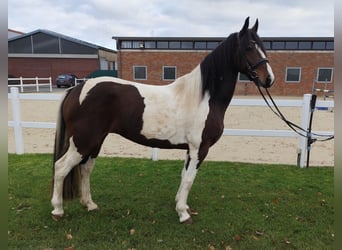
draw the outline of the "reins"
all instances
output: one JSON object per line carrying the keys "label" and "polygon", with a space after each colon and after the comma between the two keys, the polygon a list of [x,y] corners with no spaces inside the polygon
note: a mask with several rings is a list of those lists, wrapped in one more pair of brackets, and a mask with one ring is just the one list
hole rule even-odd
{"label": "reins", "polygon": [[[311,132],[312,123],[313,117],[313,113],[315,109],[316,101],[316,95],[312,95],[312,98],[310,104],[310,116],[309,125],[307,129],[305,129],[294,123],[288,120],[280,110],[279,108],[272,97],[267,88],[265,90],[267,94],[268,99],[266,98],[259,85],[257,85],[258,90],[260,94],[271,111],[283,121],[284,121],[287,126],[297,134],[302,137],[308,138],[307,139],[307,147],[308,151],[307,158],[307,167],[309,167],[309,160],[310,154],[311,144],[317,141],[324,142],[324,141],[328,141],[334,139],[334,135],[330,136],[331,135],[326,135],[314,133]],[[270,105],[273,103],[274,108]],[[270,104],[269,100],[271,101],[271,104]],[[312,138],[314,136],[317,138]]]}

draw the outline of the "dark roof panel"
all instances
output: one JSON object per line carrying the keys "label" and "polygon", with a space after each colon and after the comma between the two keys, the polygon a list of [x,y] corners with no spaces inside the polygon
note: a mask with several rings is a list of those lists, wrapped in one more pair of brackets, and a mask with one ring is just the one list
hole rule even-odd
{"label": "dark roof panel", "polygon": [[8,43],[9,53],[29,53],[36,54],[34,53],[57,54],[96,54],[99,49],[111,52],[116,52],[116,51],[87,42],[48,30],[40,29],[14,37],[8,39]]}

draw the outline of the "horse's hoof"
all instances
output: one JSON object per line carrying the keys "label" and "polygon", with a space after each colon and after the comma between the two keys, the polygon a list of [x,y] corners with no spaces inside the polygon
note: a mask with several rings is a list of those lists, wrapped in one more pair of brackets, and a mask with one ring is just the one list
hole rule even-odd
{"label": "horse's hoof", "polygon": [[96,206],[96,207],[86,209],[89,211],[87,212],[95,212],[99,210],[99,207]]}
{"label": "horse's hoof", "polygon": [[191,217],[188,218],[188,219],[180,223],[182,224],[189,225],[193,224],[193,221]]}
{"label": "horse's hoof", "polygon": [[64,214],[60,215],[55,215],[53,214],[51,215],[53,220],[56,221],[58,221],[62,219],[63,215]]}
{"label": "horse's hoof", "polygon": [[192,211],[189,207],[187,210],[187,212],[191,215],[195,215],[195,216],[199,214],[197,211],[193,210]]}

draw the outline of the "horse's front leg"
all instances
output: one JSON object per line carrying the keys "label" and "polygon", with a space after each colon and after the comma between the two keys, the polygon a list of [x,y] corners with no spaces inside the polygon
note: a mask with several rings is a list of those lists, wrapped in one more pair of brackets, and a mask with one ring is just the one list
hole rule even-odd
{"label": "horse's front leg", "polygon": [[198,157],[198,150],[192,150],[190,153],[188,152],[182,172],[182,176],[180,185],[176,197],[176,210],[179,216],[180,222],[186,224],[191,224],[192,222],[190,211],[190,209],[187,203],[188,196],[198,171],[198,167],[201,161]]}
{"label": "horse's front leg", "polygon": [[93,169],[95,163],[95,159],[89,158],[87,162],[86,163],[81,165],[81,196],[80,203],[87,207],[88,211],[91,211],[99,209],[98,208],[97,204],[94,203],[91,196],[90,187],[90,176]]}

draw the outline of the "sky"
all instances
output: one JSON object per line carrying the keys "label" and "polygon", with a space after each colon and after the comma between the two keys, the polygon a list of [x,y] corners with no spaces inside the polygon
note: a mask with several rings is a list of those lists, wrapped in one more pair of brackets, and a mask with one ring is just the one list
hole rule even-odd
{"label": "sky", "polygon": [[259,21],[259,36],[264,37],[334,37],[334,0],[197,0],[152,0],[146,1],[136,0],[8,0],[8,28],[23,32],[29,32],[39,29],[46,29],[115,50],[115,42],[111,37],[120,36],[188,37],[226,37],[231,33],[239,31],[242,27],[246,17],[250,15],[250,23],[252,27],[257,17]]}

